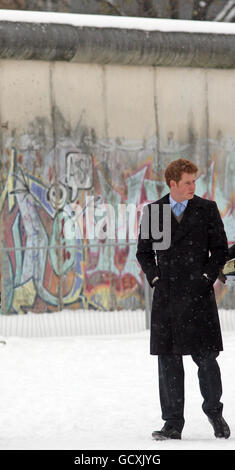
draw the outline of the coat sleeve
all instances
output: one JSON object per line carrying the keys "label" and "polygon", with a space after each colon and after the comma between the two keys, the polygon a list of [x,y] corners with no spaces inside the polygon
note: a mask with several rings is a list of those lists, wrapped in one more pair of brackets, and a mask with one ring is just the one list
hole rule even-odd
{"label": "coat sleeve", "polygon": [[235,244],[231,246],[228,251],[229,253],[229,260],[235,258]]}
{"label": "coat sleeve", "polygon": [[208,276],[214,283],[219,275],[219,272],[226,262],[228,258],[228,243],[225,231],[223,222],[220,215],[217,205],[214,201],[211,201],[210,207],[208,213],[208,248],[210,252],[209,262],[204,267],[204,272],[208,274]]}
{"label": "coat sleeve", "polygon": [[[151,237],[151,233],[150,228],[151,224],[150,215],[150,205],[144,207],[143,216],[141,221],[139,234],[138,238],[137,251],[136,256],[139,263],[143,271],[144,272],[151,287],[153,287],[152,284],[153,279],[157,276],[160,277],[159,269],[156,263],[155,257],[155,253],[152,246],[153,240]],[[145,218],[147,211],[148,216]]]}

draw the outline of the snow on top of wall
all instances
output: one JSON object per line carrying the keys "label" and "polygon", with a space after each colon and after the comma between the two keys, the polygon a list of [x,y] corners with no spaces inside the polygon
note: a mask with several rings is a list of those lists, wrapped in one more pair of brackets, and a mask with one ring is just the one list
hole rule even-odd
{"label": "snow on top of wall", "polygon": [[235,24],[231,23],[200,21],[160,19],[133,17],[124,17],[105,15],[89,15],[81,14],[61,13],[34,11],[10,10],[0,10],[0,21],[24,22],[33,23],[44,23],[63,24],[82,27],[111,28],[129,29],[149,31],[176,32],[201,33],[214,34],[235,34]]}

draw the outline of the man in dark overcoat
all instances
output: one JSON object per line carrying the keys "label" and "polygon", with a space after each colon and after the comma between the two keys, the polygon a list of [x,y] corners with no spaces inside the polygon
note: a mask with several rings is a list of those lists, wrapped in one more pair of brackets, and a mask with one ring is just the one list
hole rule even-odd
{"label": "man in dark overcoat", "polygon": [[[183,355],[191,355],[198,368],[199,385],[203,399],[203,409],[213,427],[215,436],[228,438],[230,434],[229,428],[222,415],[223,405],[220,400],[222,393],[220,369],[216,359],[223,347],[219,320],[213,285],[228,256],[227,240],[220,214],[215,202],[195,196],[195,186],[198,168],[193,162],[179,158],[168,165],[165,172],[165,178],[171,192],[154,203],[144,206],[149,216],[142,219],[138,241],[137,257],[150,285],[154,290],[151,317],[150,344],[150,353],[158,356],[159,387],[162,416],[166,423],[161,430],[152,432],[152,437],[157,440],[168,439],[180,439],[184,424],[184,380]],[[164,228],[163,209],[164,204],[170,204],[171,212],[171,239],[169,248],[155,248],[157,240],[152,237],[152,228],[155,223]],[[159,221],[153,219],[155,213],[152,207],[159,204]],[[148,224],[146,234],[146,219]]]}

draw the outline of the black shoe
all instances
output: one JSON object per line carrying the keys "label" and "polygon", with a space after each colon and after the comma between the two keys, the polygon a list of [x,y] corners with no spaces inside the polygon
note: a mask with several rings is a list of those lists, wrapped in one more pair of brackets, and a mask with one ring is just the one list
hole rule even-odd
{"label": "black shoe", "polygon": [[158,440],[177,439],[181,439],[181,433],[174,428],[170,425],[166,423],[165,424],[161,430],[159,431],[154,431],[152,434],[153,439]]}
{"label": "black shoe", "polygon": [[230,434],[230,429],[223,417],[217,417],[213,419],[208,418],[210,423],[212,426],[214,430],[215,437],[220,438],[225,438],[225,439],[229,438]]}

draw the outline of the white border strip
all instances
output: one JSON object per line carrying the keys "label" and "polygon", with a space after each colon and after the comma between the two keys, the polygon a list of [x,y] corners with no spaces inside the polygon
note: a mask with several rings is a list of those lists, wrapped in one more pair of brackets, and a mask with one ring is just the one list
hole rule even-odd
{"label": "white border strip", "polygon": [[124,17],[105,15],[91,15],[64,13],[45,12],[37,11],[7,10],[0,10],[0,21],[24,22],[31,23],[44,23],[63,24],[81,27],[112,28],[127,29],[150,31],[175,32],[199,33],[214,34],[235,34],[235,23],[231,23],[202,21],[178,20],[166,19],[160,19],[133,17]]}

